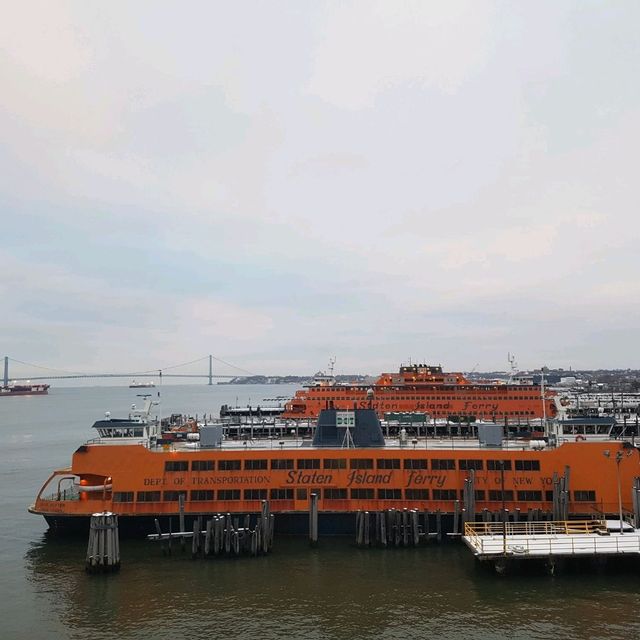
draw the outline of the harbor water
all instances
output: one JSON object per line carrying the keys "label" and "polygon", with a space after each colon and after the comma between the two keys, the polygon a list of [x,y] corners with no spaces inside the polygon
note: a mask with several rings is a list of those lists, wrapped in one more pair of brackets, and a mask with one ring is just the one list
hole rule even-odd
{"label": "harbor water", "polygon": [[[48,396],[0,398],[0,639],[190,638],[217,637],[254,638],[326,638],[335,639],[378,638],[574,639],[599,638],[607,640],[640,638],[640,569],[614,573],[591,570],[561,575],[514,575],[502,579],[475,564],[470,552],[460,542],[403,549],[356,549],[351,539],[325,538],[312,550],[305,539],[277,537],[270,556],[193,560],[176,545],[172,557],[163,557],[158,546],[142,540],[121,540],[121,572],[110,575],[89,575],[83,570],[87,539],[48,537],[44,519],[26,512],[38,490],[53,469],[67,466],[76,447],[95,435],[89,427],[108,410],[114,417],[126,414],[137,392],[124,387],[53,388]],[[217,414],[221,404],[257,404],[274,395],[291,395],[294,386],[185,385],[162,388],[162,413],[181,412]]]}

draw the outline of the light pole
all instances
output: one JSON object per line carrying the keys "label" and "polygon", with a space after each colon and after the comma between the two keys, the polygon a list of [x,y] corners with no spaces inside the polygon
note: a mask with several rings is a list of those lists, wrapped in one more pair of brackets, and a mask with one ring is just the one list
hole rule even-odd
{"label": "light pole", "polygon": [[506,523],[505,495],[504,482],[504,473],[505,467],[504,460],[500,460],[499,463],[500,468],[501,486],[502,515],[503,531],[503,555],[507,556],[506,555],[507,546],[506,541],[506,534],[507,530]]}
{"label": "light pole", "polygon": [[[620,464],[623,457],[623,452],[619,450],[616,453],[615,459],[616,465],[617,487],[618,499],[619,525],[620,527],[620,535],[624,534],[623,512],[622,507],[621,481],[620,472]],[[610,458],[610,451],[606,449],[603,453],[604,457]]]}

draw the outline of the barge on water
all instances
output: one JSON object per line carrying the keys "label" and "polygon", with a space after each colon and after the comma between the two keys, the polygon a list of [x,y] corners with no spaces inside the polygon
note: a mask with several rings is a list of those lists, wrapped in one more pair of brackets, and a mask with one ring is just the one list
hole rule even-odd
{"label": "barge on water", "polygon": [[[87,530],[91,513],[109,511],[119,515],[121,532],[144,535],[154,532],[154,518],[177,532],[180,503],[188,526],[196,517],[224,513],[236,514],[259,513],[263,501],[268,499],[278,533],[307,534],[310,496],[317,495],[319,534],[354,534],[357,513],[407,509],[438,514],[444,532],[453,532],[461,521],[470,522],[508,509],[511,514],[541,513],[550,519],[562,505],[562,519],[601,517],[619,512],[618,486],[631,487],[634,476],[640,475],[640,454],[634,446],[622,441],[569,441],[554,447],[542,440],[464,439],[386,438],[374,409],[360,409],[352,411],[325,410],[321,413],[312,439],[295,435],[279,438],[236,440],[225,439],[222,424],[191,425],[183,440],[165,438],[159,423],[148,420],[144,412],[135,412],[123,421],[109,418],[95,423],[99,436],[76,449],[70,467],[54,471],[41,489],[29,511],[44,516],[53,531]],[[622,507],[628,507],[626,488]]]}
{"label": "barge on water", "polygon": [[29,383],[25,384],[20,384],[12,383],[5,386],[0,386],[0,397],[32,396],[37,395],[47,395],[50,385],[46,384],[33,384]]}

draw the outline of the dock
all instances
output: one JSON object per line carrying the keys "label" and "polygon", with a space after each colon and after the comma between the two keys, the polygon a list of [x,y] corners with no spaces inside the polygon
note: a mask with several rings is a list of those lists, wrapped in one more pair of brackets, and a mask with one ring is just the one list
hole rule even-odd
{"label": "dock", "polygon": [[598,520],[511,522],[466,522],[462,540],[479,561],[493,564],[498,573],[504,573],[508,565],[518,561],[536,560],[545,562],[550,572],[553,573],[557,562],[568,558],[608,558],[626,556],[640,557],[640,530],[625,522],[621,527],[619,521],[605,520]]}

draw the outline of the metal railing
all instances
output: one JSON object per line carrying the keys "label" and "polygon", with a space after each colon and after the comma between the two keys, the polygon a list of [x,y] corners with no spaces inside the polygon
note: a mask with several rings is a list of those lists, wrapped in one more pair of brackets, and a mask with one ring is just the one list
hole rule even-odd
{"label": "metal railing", "polygon": [[70,487],[68,488],[59,490],[54,493],[40,499],[42,500],[55,502],[64,501],[75,501],[79,500],[79,494],[78,490],[74,487]]}
{"label": "metal railing", "polygon": [[592,520],[544,521],[494,522],[471,522],[465,523],[465,536],[494,535],[502,535],[506,532],[506,536],[523,535],[568,535],[596,533],[600,530],[606,530],[606,523],[602,520]]}
{"label": "metal railing", "polygon": [[465,523],[465,537],[468,544],[477,556],[518,555],[527,556],[625,554],[640,554],[640,535],[634,531],[624,534],[608,532],[605,520],[584,520],[580,521],[530,522],[508,523],[495,522]]}

